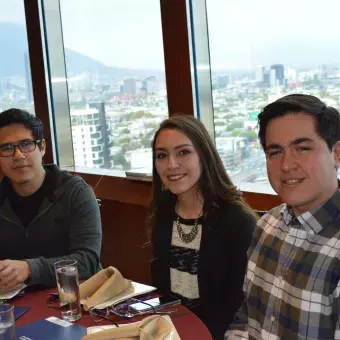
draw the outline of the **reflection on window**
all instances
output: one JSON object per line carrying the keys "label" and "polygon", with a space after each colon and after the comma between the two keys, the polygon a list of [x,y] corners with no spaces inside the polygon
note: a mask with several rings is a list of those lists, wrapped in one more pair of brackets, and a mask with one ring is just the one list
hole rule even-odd
{"label": "reflection on window", "polygon": [[100,0],[60,0],[66,63],[75,164],[74,165],[110,169],[131,170],[151,173],[152,162],[151,141],[155,131],[159,125],[168,115],[163,52],[160,9],[159,0]]}
{"label": "reflection on window", "polygon": [[7,109],[14,107],[27,110],[33,114],[34,108],[32,88],[30,67],[27,38],[25,18],[24,5],[23,0],[0,0],[0,91],[0,112]]}
{"label": "reflection on window", "polygon": [[[248,0],[207,0],[208,23],[213,87],[213,98],[216,144],[225,166],[236,185],[246,191],[273,192],[267,179],[265,157],[257,138],[257,116],[264,106],[282,96],[292,93],[303,93],[317,96],[330,105],[340,109],[340,49],[336,43],[340,36],[340,31],[337,26],[337,15],[340,4],[337,0],[326,0],[321,3],[304,0],[299,1],[287,0],[282,7],[275,2],[267,0],[252,1]],[[308,15],[305,14],[308,7]]]}

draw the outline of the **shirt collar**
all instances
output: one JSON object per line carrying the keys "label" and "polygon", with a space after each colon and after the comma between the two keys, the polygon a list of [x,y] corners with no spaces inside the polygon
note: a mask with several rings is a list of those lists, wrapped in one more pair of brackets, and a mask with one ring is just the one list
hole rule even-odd
{"label": "shirt collar", "polygon": [[284,222],[288,226],[295,221],[302,225],[307,232],[319,233],[321,230],[330,224],[334,224],[334,221],[340,217],[340,191],[338,190],[332,197],[310,210],[296,217],[290,205],[284,204],[283,203],[280,213]]}

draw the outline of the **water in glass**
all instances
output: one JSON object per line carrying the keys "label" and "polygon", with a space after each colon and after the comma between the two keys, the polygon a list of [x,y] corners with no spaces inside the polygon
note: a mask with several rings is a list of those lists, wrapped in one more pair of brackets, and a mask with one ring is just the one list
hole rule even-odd
{"label": "water in glass", "polygon": [[1,304],[0,307],[0,340],[15,340],[15,325],[13,311],[13,306],[6,304]]}
{"label": "water in glass", "polygon": [[5,323],[0,322],[0,340],[15,340],[15,328],[14,323],[7,322]]}
{"label": "water in glass", "polygon": [[56,270],[57,282],[59,294],[62,318],[68,321],[73,321],[77,320],[81,318],[81,312],[79,290],[79,284],[77,266],[64,266],[66,267],[57,268]]}

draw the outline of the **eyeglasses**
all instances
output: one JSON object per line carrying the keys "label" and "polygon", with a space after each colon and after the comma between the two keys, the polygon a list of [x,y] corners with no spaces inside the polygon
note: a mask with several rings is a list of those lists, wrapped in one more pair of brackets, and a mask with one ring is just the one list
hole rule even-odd
{"label": "eyeglasses", "polygon": [[[176,309],[172,309],[164,310],[164,306],[152,306],[154,305],[148,303],[142,299],[132,298],[129,299],[114,306],[108,307],[110,308],[110,312],[121,317],[128,318],[132,318],[137,315],[150,314],[169,314],[179,311]],[[139,311],[132,308],[131,307],[132,304],[137,302],[145,305],[150,308]]]}
{"label": "eyeglasses", "polygon": [[[157,313],[156,308],[152,305],[140,299],[134,298],[130,298],[114,306],[111,306],[110,309],[111,313],[112,313],[121,317],[127,318],[131,318],[137,315],[139,315],[149,313]],[[149,307],[148,311],[138,311],[131,308],[131,304],[136,303],[136,302],[141,303]]]}
{"label": "eyeglasses", "polygon": [[16,144],[6,144],[0,145],[0,157],[9,157],[14,155],[16,151],[17,147],[22,153],[26,153],[31,152],[35,150],[37,145],[38,144],[42,142],[42,140],[23,140]]}
{"label": "eyeglasses", "polygon": [[[163,310],[164,307],[160,306],[161,307],[156,307],[142,300],[134,298],[130,298],[114,306],[110,306],[103,309],[99,309],[93,308],[89,310],[90,318],[91,316],[92,321],[96,323],[100,322],[104,320],[109,320],[118,327],[119,326],[114,320],[109,317],[111,313],[118,316],[125,318],[132,318],[138,315],[150,314],[165,314],[178,313],[178,309],[173,309]],[[150,309],[142,311],[136,311],[130,307],[131,304],[138,302],[147,305]],[[188,314],[184,312],[183,314]]]}
{"label": "eyeglasses", "polygon": [[97,323],[102,321],[105,320],[111,321],[116,327],[120,327],[119,326],[114,320],[109,317],[110,313],[110,307],[106,307],[108,308],[101,309],[97,309],[93,308],[89,310],[89,313],[91,318],[93,322]]}
{"label": "eyeglasses", "polygon": [[[133,303],[137,302],[144,303],[143,301],[133,298],[131,298],[119,304],[114,306],[110,306],[103,309],[99,309],[93,308],[89,310],[90,318],[91,316],[92,321],[96,322],[100,322],[104,320],[109,320],[114,324],[118,326],[113,319],[112,320],[109,316],[111,313],[118,316],[125,318],[131,318],[137,315],[141,315],[147,312],[139,312],[131,309],[130,306]],[[153,313],[157,313],[155,309],[151,304],[145,303],[147,305],[151,308]]]}

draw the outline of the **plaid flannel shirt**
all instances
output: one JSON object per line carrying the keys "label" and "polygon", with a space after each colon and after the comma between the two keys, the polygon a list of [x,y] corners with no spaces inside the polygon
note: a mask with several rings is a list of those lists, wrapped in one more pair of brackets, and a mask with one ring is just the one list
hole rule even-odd
{"label": "plaid flannel shirt", "polygon": [[276,207],[262,217],[258,222],[252,243],[248,253],[248,263],[244,286],[245,300],[232,325],[225,335],[225,339],[231,340],[238,339],[262,339],[267,340],[287,339],[291,340],[300,339],[340,339],[340,327],[339,322],[340,304],[340,193],[338,190],[329,200],[310,211],[295,217],[292,211],[286,204]]}

